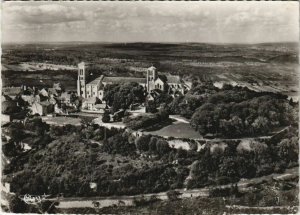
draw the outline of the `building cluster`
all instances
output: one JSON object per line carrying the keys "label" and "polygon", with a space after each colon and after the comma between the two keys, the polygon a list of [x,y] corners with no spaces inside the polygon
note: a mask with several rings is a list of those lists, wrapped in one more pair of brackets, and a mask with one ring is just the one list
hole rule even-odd
{"label": "building cluster", "polygon": [[40,90],[34,87],[20,86],[22,87],[8,87],[2,89],[2,96],[1,100],[2,104],[2,115],[5,121],[9,121],[13,118],[19,118],[15,116],[20,114],[24,108],[28,108],[31,114],[38,114],[42,116],[55,113],[67,113],[76,110],[78,104],[78,100],[76,103],[76,93],[68,92],[64,92],[60,84],[58,83],[54,83],[52,88],[44,88]]}
{"label": "building cluster", "polygon": [[147,94],[146,100],[153,100],[158,96],[160,92],[166,92],[173,96],[184,94],[191,88],[191,83],[182,80],[179,76],[173,75],[159,75],[156,70],[156,68],[152,66],[144,70],[146,73],[146,78],[128,77],[110,77],[102,75],[99,77],[89,82],[87,80],[88,75],[86,69],[85,62],[78,63],[78,69],[77,92],[65,92],[59,83],[54,83],[53,87],[40,89],[33,87],[22,86],[20,87],[8,87],[2,89],[2,120],[10,121],[12,116],[15,116],[23,111],[24,107],[29,108],[31,114],[38,114],[43,116],[55,113],[60,114],[66,114],[77,111],[81,108],[82,111],[102,112],[103,113],[108,107],[103,99],[105,91],[107,85],[135,82],[142,86]]}
{"label": "building cluster", "polygon": [[78,64],[78,67],[77,94],[84,98],[83,107],[92,110],[96,110],[105,107],[103,98],[104,94],[105,86],[112,84],[117,84],[134,82],[144,87],[148,94],[147,98],[151,100],[158,91],[167,92],[171,95],[175,96],[177,94],[185,94],[191,87],[191,83],[183,80],[177,75],[159,75],[156,70],[154,66],[149,67],[146,71],[147,74],[145,78],[129,77],[109,77],[102,75],[95,79],[90,82],[87,81],[88,73],[87,73],[85,64],[86,63],[82,62]]}

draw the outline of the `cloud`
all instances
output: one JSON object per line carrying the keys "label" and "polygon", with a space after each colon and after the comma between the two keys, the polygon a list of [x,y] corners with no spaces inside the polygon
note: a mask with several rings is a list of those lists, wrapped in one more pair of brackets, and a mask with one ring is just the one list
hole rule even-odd
{"label": "cloud", "polygon": [[73,7],[69,7],[57,4],[52,4],[48,5],[39,5],[35,6],[31,5],[29,6],[16,6],[4,7],[4,14],[3,12],[4,17],[3,18],[7,24],[17,23],[33,25],[36,24],[52,24],[70,22],[77,21],[85,19],[84,14],[79,11]]}
{"label": "cloud", "polygon": [[[4,2],[3,7],[3,38],[11,40],[17,39],[32,40],[71,40],[69,39],[80,40],[123,41],[162,41],[227,42],[256,42],[260,40],[281,41],[298,40],[298,2],[265,2],[261,3],[249,2]],[[24,35],[18,38],[14,35]]]}

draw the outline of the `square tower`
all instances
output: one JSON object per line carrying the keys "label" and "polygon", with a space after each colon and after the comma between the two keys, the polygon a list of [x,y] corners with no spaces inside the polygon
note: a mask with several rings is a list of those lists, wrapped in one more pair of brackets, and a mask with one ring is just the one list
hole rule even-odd
{"label": "square tower", "polygon": [[85,64],[86,63],[82,62],[78,64],[78,73],[77,88],[77,92],[78,96],[83,96],[81,97],[86,98],[86,77]]}
{"label": "square tower", "polygon": [[156,68],[153,66],[152,66],[148,68],[147,71],[147,91],[150,92],[154,89],[155,89],[155,85],[154,83],[156,79]]}

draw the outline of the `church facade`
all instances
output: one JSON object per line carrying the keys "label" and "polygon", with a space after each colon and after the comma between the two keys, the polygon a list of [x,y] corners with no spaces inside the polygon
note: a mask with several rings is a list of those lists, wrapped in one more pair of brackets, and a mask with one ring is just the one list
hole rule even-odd
{"label": "church facade", "polygon": [[125,77],[109,77],[102,75],[99,77],[88,83],[87,82],[87,74],[84,61],[78,64],[77,95],[85,98],[98,97],[102,102],[104,94],[105,85],[116,84],[134,82],[144,87],[147,91],[149,93],[156,89],[163,91],[169,90],[168,91],[170,94],[179,93],[183,94],[190,89],[190,83],[185,82],[178,76],[171,75],[161,76],[158,75],[155,67],[153,65],[147,69],[147,74],[145,78]]}

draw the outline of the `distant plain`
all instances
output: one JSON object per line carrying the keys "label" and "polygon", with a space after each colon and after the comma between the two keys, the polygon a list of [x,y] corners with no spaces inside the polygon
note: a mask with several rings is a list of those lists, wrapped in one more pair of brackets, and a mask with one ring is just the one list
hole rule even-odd
{"label": "distant plain", "polygon": [[[48,43],[46,44],[4,44],[2,58],[2,74],[3,86],[34,85],[38,87],[49,87],[55,82],[61,82],[68,90],[75,90],[77,77],[76,64],[84,60],[89,66],[89,79],[93,79],[101,74],[112,76],[136,76],[141,77],[145,76],[145,68],[152,65],[156,66],[160,73],[180,74],[184,79],[238,84],[259,91],[269,91],[278,92],[295,97],[298,93],[299,66],[298,61],[298,43],[274,43],[242,45],[238,44],[213,44],[191,43],[168,44],[152,43],[130,43],[110,44],[88,43]],[[35,63],[41,63],[46,65],[40,65]]]}

